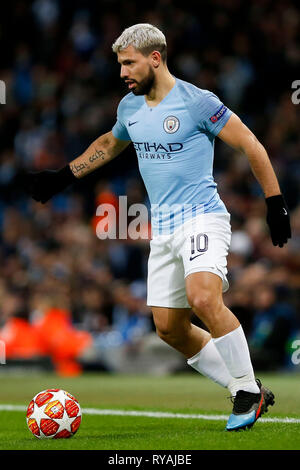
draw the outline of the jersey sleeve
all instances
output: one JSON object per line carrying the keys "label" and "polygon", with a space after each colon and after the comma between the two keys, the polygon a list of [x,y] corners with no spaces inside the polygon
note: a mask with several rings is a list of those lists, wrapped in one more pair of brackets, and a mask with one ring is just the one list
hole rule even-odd
{"label": "jersey sleeve", "polygon": [[232,114],[232,111],[224,105],[216,95],[211,92],[207,92],[201,97],[200,108],[198,112],[199,120],[199,127],[203,130],[208,132],[215,136],[220,132],[229,119]]}
{"label": "jersey sleeve", "polygon": [[112,134],[113,132],[114,137],[120,140],[130,141],[131,139],[128,133],[126,128],[123,109],[122,102],[121,102],[118,107],[117,114],[117,119],[115,124],[112,129]]}

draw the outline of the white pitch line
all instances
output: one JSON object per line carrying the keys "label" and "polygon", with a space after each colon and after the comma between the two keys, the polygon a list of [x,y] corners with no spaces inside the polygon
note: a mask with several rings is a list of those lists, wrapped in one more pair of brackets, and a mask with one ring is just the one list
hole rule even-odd
{"label": "white pitch line", "polygon": [[[160,412],[134,411],[122,410],[100,409],[82,409],[83,413],[87,414],[96,415],[123,416],[149,417],[152,418],[191,419],[197,419],[219,421],[228,421],[228,415],[216,415],[194,414],[173,413],[169,412]],[[282,418],[275,418],[260,418],[260,422],[266,422],[289,423],[300,424],[300,418],[292,418],[288,417]]]}
{"label": "white pitch line", "polygon": [[[156,418],[186,419],[212,420],[213,421],[225,421],[228,419],[228,415],[216,415],[194,414],[175,413],[167,412],[144,411],[124,410],[102,409],[87,408],[83,408],[81,413],[90,415],[123,416],[145,417]],[[259,422],[277,423],[300,424],[300,418],[296,418],[286,417],[282,418],[274,417],[272,418],[260,418]],[[27,407],[20,405],[0,404],[0,411],[20,411],[25,412]]]}

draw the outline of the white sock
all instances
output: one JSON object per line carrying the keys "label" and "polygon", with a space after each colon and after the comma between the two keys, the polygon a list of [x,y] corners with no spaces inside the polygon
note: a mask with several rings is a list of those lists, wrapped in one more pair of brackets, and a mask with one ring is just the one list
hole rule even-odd
{"label": "white sock", "polygon": [[223,360],[214,344],[212,338],[197,354],[187,360],[187,363],[197,371],[203,375],[211,379],[218,384],[224,387],[228,387],[231,383],[233,378],[231,376]]}
{"label": "white sock", "polygon": [[252,365],[247,341],[241,325],[238,328],[221,337],[213,338],[214,343],[226,365],[229,372],[233,379],[232,383],[230,385],[230,390],[233,396],[239,390],[244,390],[253,393],[259,393],[260,390],[256,382]]}

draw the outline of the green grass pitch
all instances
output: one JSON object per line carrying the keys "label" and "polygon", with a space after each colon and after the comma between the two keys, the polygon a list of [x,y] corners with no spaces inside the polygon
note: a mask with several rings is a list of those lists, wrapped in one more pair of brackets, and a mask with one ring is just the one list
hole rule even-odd
{"label": "green grass pitch", "polygon": [[[38,440],[28,431],[24,411],[0,411],[0,450],[169,450],[300,450],[300,411],[299,374],[265,374],[259,378],[275,393],[275,404],[263,418],[280,418],[281,421],[269,422],[259,420],[251,430],[231,433],[225,431],[226,420],[180,418],[118,415],[97,415],[84,413],[81,427],[75,436],[70,439],[55,440],[51,439]],[[39,374],[15,375],[2,373],[0,377],[0,406],[5,404],[27,406],[34,395],[45,388],[61,388],[75,395],[83,409],[103,409],[128,411],[174,413],[211,416],[230,415],[232,404],[228,398],[229,392],[196,373],[185,373],[162,377],[152,376],[136,376],[105,374],[84,374],[77,378],[61,378],[53,374]],[[299,422],[281,422],[285,417],[293,418]]]}

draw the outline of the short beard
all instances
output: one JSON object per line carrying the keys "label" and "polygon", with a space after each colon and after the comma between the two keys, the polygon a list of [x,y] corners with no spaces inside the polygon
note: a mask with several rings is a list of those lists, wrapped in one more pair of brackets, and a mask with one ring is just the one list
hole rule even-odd
{"label": "short beard", "polygon": [[149,67],[149,72],[147,76],[142,80],[138,83],[137,83],[135,88],[132,90],[133,94],[137,96],[140,95],[148,95],[154,84],[155,79],[155,75],[154,72],[150,66]]}

